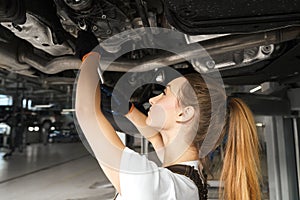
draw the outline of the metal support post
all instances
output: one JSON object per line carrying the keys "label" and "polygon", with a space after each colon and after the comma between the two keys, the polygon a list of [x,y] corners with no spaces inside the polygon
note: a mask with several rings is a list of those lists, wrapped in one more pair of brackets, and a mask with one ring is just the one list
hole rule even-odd
{"label": "metal support post", "polygon": [[299,145],[298,129],[297,126],[297,118],[293,118],[292,120],[293,120],[294,137],[295,147],[296,161],[297,175],[298,179],[297,177],[298,183],[298,197],[300,200],[300,164]]}
{"label": "metal support post", "polygon": [[146,155],[147,157],[148,153],[148,140],[146,138],[142,137],[141,140],[141,154]]}

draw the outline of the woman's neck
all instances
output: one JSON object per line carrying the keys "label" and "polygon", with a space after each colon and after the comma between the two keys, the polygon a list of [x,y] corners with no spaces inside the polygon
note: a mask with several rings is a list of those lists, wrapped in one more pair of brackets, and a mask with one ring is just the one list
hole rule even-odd
{"label": "woman's neck", "polygon": [[187,141],[188,135],[191,135],[191,131],[192,131],[190,126],[174,125],[171,129],[167,130],[161,130],[160,132],[163,140],[164,146],[164,159],[163,166],[167,166],[184,162],[188,161],[197,160],[199,159],[199,152],[197,148],[193,145],[192,141]]}
{"label": "woman's neck", "polygon": [[199,160],[199,155],[198,150],[194,147],[190,146],[180,157],[176,159],[177,158],[172,157],[172,155],[165,152],[165,154],[163,166],[166,166],[173,165],[181,163],[195,160]]}

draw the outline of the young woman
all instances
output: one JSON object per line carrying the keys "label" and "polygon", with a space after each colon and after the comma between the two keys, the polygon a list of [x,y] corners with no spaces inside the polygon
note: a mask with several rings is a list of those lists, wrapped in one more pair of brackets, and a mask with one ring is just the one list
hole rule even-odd
{"label": "young woman", "polygon": [[[212,113],[212,105],[218,105],[222,108],[222,102],[211,102],[220,99],[210,97],[215,93],[226,99],[225,93],[216,86],[208,86],[199,73],[179,77],[169,82],[163,92],[148,101],[151,105],[147,117],[134,107],[125,115],[153,145],[164,166],[160,167],[153,162],[124,146],[111,125],[99,107],[100,97],[99,80],[96,72],[99,56],[95,53],[87,56],[82,65],[77,83],[75,108],[77,120],[95,155],[101,167],[118,192],[117,199],[134,200],[158,200],[207,199],[207,191],[205,187],[205,177],[202,173],[202,164],[199,159],[201,152],[201,146],[208,133],[208,129],[214,130],[214,127],[210,127],[216,113]],[[223,189],[219,198],[229,200],[260,200],[259,172],[258,141],[255,125],[251,112],[242,100],[235,98],[230,98],[227,102],[227,108],[225,122],[216,144],[212,143],[211,152],[222,142],[225,135],[227,139],[221,177]],[[177,173],[172,166],[191,166],[190,175]]]}

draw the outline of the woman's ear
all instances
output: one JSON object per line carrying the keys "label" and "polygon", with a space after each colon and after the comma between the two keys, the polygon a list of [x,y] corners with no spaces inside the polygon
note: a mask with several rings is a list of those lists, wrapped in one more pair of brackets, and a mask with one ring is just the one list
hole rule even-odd
{"label": "woman's ear", "polygon": [[192,119],[194,117],[195,111],[194,107],[190,106],[186,106],[188,107],[183,108],[179,114],[178,113],[177,120],[175,121],[183,123],[188,121]]}

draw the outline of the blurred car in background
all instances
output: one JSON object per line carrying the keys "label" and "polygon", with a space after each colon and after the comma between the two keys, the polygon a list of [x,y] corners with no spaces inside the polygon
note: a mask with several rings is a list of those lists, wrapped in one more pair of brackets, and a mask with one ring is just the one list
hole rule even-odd
{"label": "blurred car in background", "polygon": [[74,127],[72,115],[62,115],[60,111],[58,110],[42,109],[44,110],[27,111],[26,128],[26,143],[39,143],[41,142],[45,144],[55,142],[74,142],[78,140],[77,132]]}
{"label": "blurred car in background", "polygon": [[77,142],[81,141],[75,128],[74,122],[73,124],[72,122],[68,124],[68,127],[63,126],[54,128],[55,127],[51,127],[49,134],[48,141],[50,143],[56,143],[54,142],[60,143]]}

